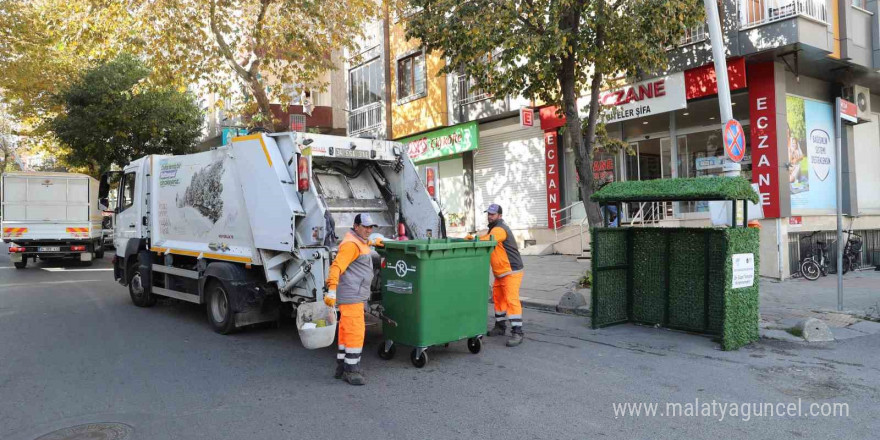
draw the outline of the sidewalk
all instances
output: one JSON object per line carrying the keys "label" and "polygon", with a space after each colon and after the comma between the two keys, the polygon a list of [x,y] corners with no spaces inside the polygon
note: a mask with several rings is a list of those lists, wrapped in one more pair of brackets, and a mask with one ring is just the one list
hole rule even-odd
{"label": "sidewalk", "polygon": [[545,256],[522,256],[525,269],[525,273],[520,291],[520,296],[524,307],[553,311],[556,311],[561,298],[568,291],[574,289],[583,294],[586,301],[586,307],[589,307],[589,289],[580,289],[576,287],[578,282],[590,269],[590,265],[578,262],[576,256],[560,255],[549,255]]}
{"label": "sidewalk", "polygon": [[[836,274],[813,281],[802,279],[792,279],[781,282],[764,278],[760,279],[761,296],[760,303],[762,337],[800,341],[804,340],[790,334],[787,330],[806,318],[817,318],[826,323],[837,340],[880,333],[880,322],[880,273],[870,268],[844,275],[844,312],[837,312]],[[578,262],[575,256],[557,255],[542,256],[524,256],[525,274],[521,291],[523,307],[555,311],[565,293],[572,290],[589,269],[589,265]],[[577,288],[575,292],[582,294],[587,305],[570,311],[573,313],[589,316],[590,290]]]}

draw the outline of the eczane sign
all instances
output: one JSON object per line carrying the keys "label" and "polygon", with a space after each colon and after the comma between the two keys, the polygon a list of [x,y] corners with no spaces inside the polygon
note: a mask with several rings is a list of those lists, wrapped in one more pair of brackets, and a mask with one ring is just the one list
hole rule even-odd
{"label": "eczane sign", "polygon": [[600,94],[599,101],[604,108],[605,122],[611,123],[687,108],[684,73],[679,72],[673,74],[624,86],[620,88],[605,91]]}

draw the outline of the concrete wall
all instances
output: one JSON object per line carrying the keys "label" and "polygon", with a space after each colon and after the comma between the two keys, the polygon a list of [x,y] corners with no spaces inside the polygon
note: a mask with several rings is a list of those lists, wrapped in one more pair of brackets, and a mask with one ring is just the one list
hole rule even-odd
{"label": "concrete wall", "polygon": [[853,6],[848,2],[841,2],[841,6],[843,10],[841,16],[845,20],[845,24],[841,28],[841,33],[844,58],[849,58],[848,62],[869,68],[873,67],[873,44],[872,25],[876,20],[874,16],[867,12]]}

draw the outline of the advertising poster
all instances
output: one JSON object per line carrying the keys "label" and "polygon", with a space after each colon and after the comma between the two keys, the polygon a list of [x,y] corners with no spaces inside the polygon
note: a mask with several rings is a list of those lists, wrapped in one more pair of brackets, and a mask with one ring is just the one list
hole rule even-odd
{"label": "advertising poster", "polygon": [[835,194],[834,133],[833,108],[831,104],[789,96],[786,101],[788,129],[788,174],[791,192],[791,210],[835,210]]}

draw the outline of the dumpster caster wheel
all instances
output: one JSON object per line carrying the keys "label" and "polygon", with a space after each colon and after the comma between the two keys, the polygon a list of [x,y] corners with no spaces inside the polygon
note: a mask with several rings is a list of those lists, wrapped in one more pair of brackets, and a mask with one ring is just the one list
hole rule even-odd
{"label": "dumpster caster wheel", "polygon": [[418,349],[413,349],[411,353],[411,361],[413,365],[417,368],[422,368],[426,365],[428,361],[428,357],[426,352],[422,350],[420,354]]}
{"label": "dumpster caster wheel", "polygon": [[386,360],[391,360],[395,356],[396,350],[396,345],[390,345],[390,347],[386,349],[386,343],[381,343],[379,346],[378,354],[381,359]]}
{"label": "dumpster caster wheel", "polygon": [[478,337],[469,338],[467,342],[467,346],[470,352],[474,354],[478,354],[481,350],[482,346],[482,339]]}

